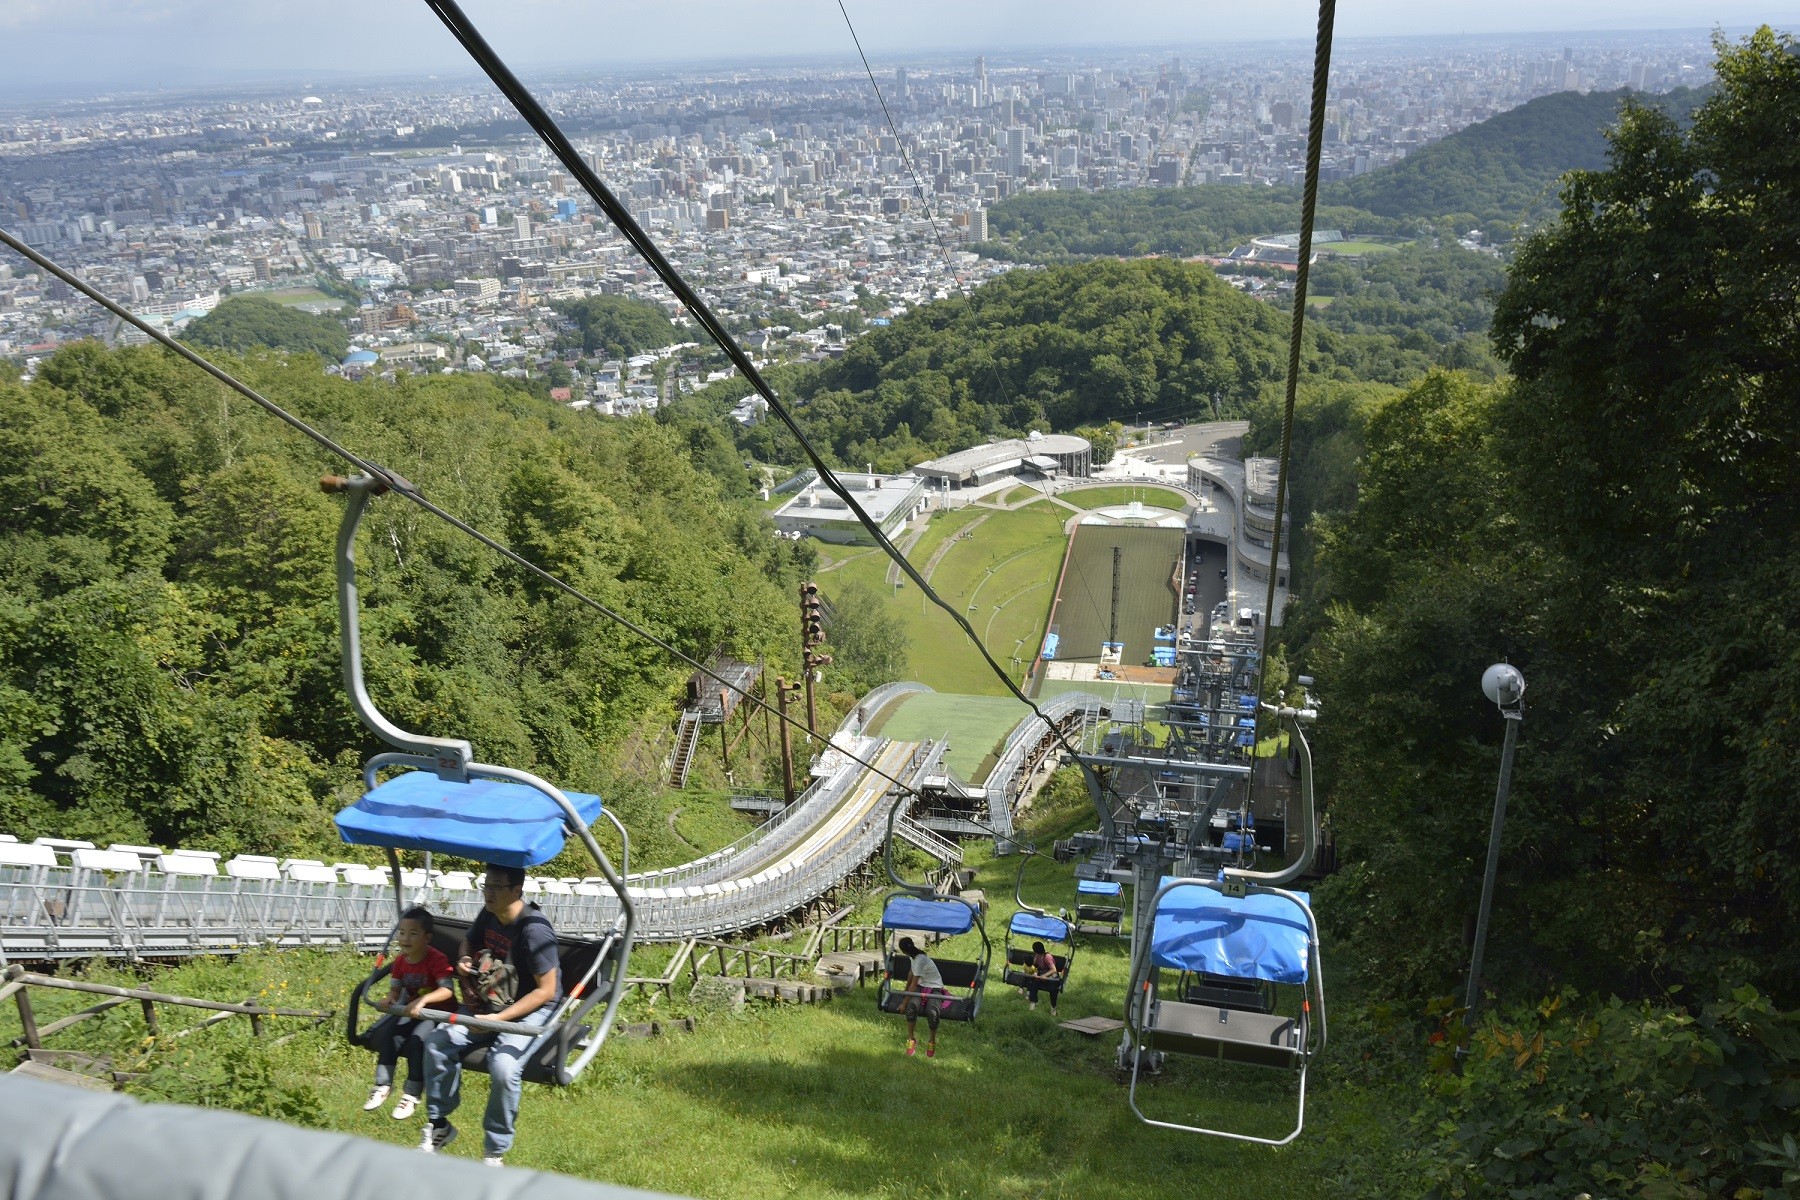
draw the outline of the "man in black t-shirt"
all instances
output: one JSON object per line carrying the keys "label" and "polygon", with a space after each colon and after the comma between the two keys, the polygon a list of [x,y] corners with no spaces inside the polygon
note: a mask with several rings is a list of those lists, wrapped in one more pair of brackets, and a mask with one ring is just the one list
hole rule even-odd
{"label": "man in black t-shirt", "polygon": [[[553,927],[540,911],[522,901],[525,873],[522,868],[488,865],[484,887],[484,907],[461,944],[455,968],[463,986],[465,1001],[460,1012],[499,1020],[540,1026],[547,1021],[562,996],[557,943]],[[462,1055],[469,1046],[488,1045],[489,1098],[484,1119],[484,1163],[498,1167],[513,1141],[521,1091],[522,1056],[533,1040],[527,1035],[476,1032],[457,1024],[442,1024],[427,1038],[425,1049],[427,1111],[430,1118],[419,1149],[434,1154],[458,1135],[448,1118],[461,1102]]]}

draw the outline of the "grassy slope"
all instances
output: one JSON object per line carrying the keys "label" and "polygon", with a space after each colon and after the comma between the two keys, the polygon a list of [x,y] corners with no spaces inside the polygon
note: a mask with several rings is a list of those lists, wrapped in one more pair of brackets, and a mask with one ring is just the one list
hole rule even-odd
{"label": "grassy slope", "polygon": [[951,736],[952,747],[946,758],[949,767],[966,780],[982,779],[1001,742],[1029,712],[1025,705],[1010,697],[931,694],[911,695],[872,731],[901,740],[924,740]]}
{"label": "grassy slope", "polygon": [[[1062,523],[1068,511],[1044,502],[1011,512],[969,508],[934,516],[926,533],[907,557],[922,569],[946,540],[986,517],[970,537],[955,542],[939,561],[930,579],[935,590],[966,615],[994,654],[1005,666],[1015,650],[1027,660],[1040,644],[1064,542]],[[905,626],[911,642],[909,677],[943,692],[978,695],[1003,695],[1005,690],[952,620],[908,583],[896,591],[885,583],[887,560],[877,554],[849,560],[836,570],[821,573],[820,581],[827,594],[853,580],[863,582],[887,598]]]}
{"label": "grassy slope", "polygon": [[[1203,1179],[1208,1196],[1266,1198],[1323,1196],[1343,1139],[1376,1137],[1380,1115],[1357,1093],[1315,1089],[1307,1134],[1294,1148],[1271,1151],[1149,1129],[1132,1120],[1111,1064],[1114,1038],[1088,1039],[1060,1029],[1008,989],[992,987],[978,1025],[945,1025],[937,1059],[902,1057],[903,1025],[876,1012],[872,987],[831,1004],[702,1017],[696,1034],[610,1043],[573,1090],[528,1086],[512,1163],[699,1197],[778,1195],[810,1197],[1162,1197],[1187,1193]],[[158,985],[177,992],[234,998],[264,992],[285,1002],[335,1007],[368,960],[346,953],[249,954],[233,963],[204,960],[154,972]],[[1153,1113],[1273,1131],[1291,1111],[1291,1081],[1274,1073],[1221,1069],[1182,1059],[1142,1092]],[[419,1126],[360,1112],[373,1060],[347,1047],[335,1030],[320,1030],[271,1052],[279,1084],[315,1093],[329,1126],[401,1145],[413,1144]],[[1061,1016],[1119,1013],[1127,970],[1125,944],[1096,938],[1080,945]],[[135,1006],[117,1009],[55,1038],[54,1045],[132,1054],[144,1030]],[[980,864],[996,944],[1012,911],[1013,860]],[[1053,907],[1072,902],[1071,869],[1040,859],[1027,870],[1025,895]],[[250,1049],[247,1029],[227,1024],[182,1041],[177,1052],[197,1062]],[[485,1079],[469,1085],[460,1140],[448,1153],[476,1157]],[[81,997],[39,994],[40,1022],[80,1007]],[[1084,813],[1063,813],[1036,831],[1044,840],[1088,823]],[[169,1012],[165,1029],[192,1025],[199,1014]],[[17,1033],[9,1004],[0,1015],[0,1039]],[[938,952],[952,958],[967,952],[955,941]],[[872,917],[877,903],[870,897],[856,919]]]}
{"label": "grassy slope", "polygon": [[1163,508],[1178,512],[1182,511],[1191,503],[1191,499],[1181,493],[1152,486],[1128,485],[1111,487],[1080,488],[1061,494],[1059,498],[1075,506],[1086,509],[1125,505],[1139,500],[1147,506]]}

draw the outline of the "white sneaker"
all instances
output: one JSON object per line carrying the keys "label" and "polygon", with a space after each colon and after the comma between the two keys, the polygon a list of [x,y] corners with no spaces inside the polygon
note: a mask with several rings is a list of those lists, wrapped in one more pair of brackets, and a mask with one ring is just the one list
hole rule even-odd
{"label": "white sneaker", "polygon": [[483,1166],[498,1168],[504,1167],[503,1157],[490,1155],[483,1158]]}
{"label": "white sneaker", "polygon": [[408,1093],[403,1093],[400,1099],[393,1108],[391,1115],[394,1120],[407,1120],[416,1112],[421,1098]]}
{"label": "white sneaker", "polygon": [[455,1126],[446,1122],[442,1127],[436,1126],[429,1123],[424,1127],[419,1148],[424,1153],[435,1154],[453,1141],[459,1133]]}
{"label": "white sneaker", "polygon": [[363,1106],[363,1111],[374,1111],[383,1105],[391,1093],[391,1088],[387,1085],[377,1085],[372,1090],[368,1099]]}

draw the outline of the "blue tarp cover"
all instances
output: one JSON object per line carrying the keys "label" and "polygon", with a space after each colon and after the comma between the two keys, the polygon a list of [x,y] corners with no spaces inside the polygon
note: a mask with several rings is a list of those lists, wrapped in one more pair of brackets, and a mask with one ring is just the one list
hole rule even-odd
{"label": "blue tarp cover", "polygon": [[1055,660],[1059,646],[1059,633],[1047,633],[1045,639],[1041,657],[1047,660]]}
{"label": "blue tarp cover", "polygon": [[892,929],[914,929],[946,935],[952,935],[967,932],[973,926],[973,911],[970,906],[958,900],[933,901],[909,896],[897,896],[887,901],[882,916],[882,927]]}
{"label": "blue tarp cover", "polygon": [[1122,894],[1122,885],[1115,881],[1087,880],[1079,880],[1077,884],[1077,894],[1109,896],[1115,897]]}
{"label": "blue tarp cover", "polygon": [[[336,825],[347,843],[450,854],[497,865],[528,867],[547,862],[562,850],[565,837],[564,814],[551,798],[523,784],[476,778],[466,783],[446,782],[430,771],[419,770],[395,776],[337,814]],[[597,795],[565,792],[584,820],[590,824],[601,815],[602,801]]]}
{"label": "blue tarp cover", "polygon": [[1254,849],[1253,837],[1242,833],[1234,832],[1228,832],[1224,835],[1223,842],[1224,848],[1228,850]]}
{"label": "blue tarp cover", "polygon": [[1069,928],[1067,923],[1056,917],[1044,916],[1026,912],[1017,912],[1012,916],[1009,927],[1010,932],[1024,936],[1065,942],[1069,940]]}
{"label": "blue tarp cover", "polygon": [[[1264,894],[1231,899],[1209,888],[1190,886],[1172,891],[1162,899],[1153,915],[1151,955],[1156,966],[1283,983],[1302,983],[1307,979],[1309,930],[1305,916],[1289,899]],[[1307,892],[1294,893],[1307,901]]]}

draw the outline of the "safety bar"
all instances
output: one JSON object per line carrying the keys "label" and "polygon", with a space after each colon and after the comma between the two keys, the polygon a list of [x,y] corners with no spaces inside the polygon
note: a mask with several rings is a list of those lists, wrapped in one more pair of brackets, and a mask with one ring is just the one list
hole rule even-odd
{"label": "safety bar", "polygon": [[[528,1024],[436,1009],[421,1009],[418,1014],[418,1019],[464,1026],[477,1031],[507,1034],[521,1034],[537,1039],[546,1032],[547,1024]],[[390,1005],[382,1001],[369,1001],[370,1007],[377,1011],[389,1014],[404,1012],[405,1006]]]}

